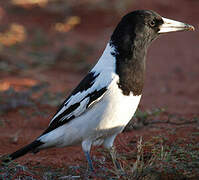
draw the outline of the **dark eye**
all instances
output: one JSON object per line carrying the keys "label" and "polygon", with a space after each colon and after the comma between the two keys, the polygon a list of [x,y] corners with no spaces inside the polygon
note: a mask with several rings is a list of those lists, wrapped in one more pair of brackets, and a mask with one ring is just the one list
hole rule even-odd
{"label": "dark eye", "polygon": [[155,20],[153,20],[149,22],[149,25],[152,27],[154,27],[156,24]]}

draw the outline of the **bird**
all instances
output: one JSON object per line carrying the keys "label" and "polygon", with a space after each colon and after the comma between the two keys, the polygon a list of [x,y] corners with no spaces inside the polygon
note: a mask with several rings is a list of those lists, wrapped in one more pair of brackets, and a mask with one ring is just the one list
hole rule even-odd
{"label": "bird", "polygon": [[109,151],[114,165],[117,169],[121,168],[116,156],[116,151],[114,147],[114,141],[117,135],[122,132],[124,128],[132,118],[139,104],[143,91],[147,50],[151,43],[162,34],[172,32],[194,30],[193,26],[188,24],[166,18],[151,10],[135,10],[123,16],[113,32],[108,42],[102,55],[96,64],[87,74],[61,105],[42,134],[29,144],[14,152],[8,155],[4,162],[9,162],[26,154],[31,152],[36,153],[41,150],[53,147],[65,147],[78,144],[81,145],[88,163],[88,167],[90,171],[94,171],[92,160],[90,154],[91,147],[101,145]]}

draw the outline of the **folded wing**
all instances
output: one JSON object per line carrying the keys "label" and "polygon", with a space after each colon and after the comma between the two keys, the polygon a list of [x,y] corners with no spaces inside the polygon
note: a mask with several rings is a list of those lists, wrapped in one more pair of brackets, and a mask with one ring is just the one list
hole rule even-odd
{"label": "folded wing", "polygon": [[104,94],[107,90],[107,88],[111,81],[111,79],[107,80],[107,78],[105,81],[103,73],[89,72],[87,75],[74,90],[71,94],[60,107],[57,112],[52,119],[48,127],[44,132],[42,135],[43,135],[65,124],[69,122],[73,119],[79,116],[86,111],[89,107],[89,106],[102,98]]}

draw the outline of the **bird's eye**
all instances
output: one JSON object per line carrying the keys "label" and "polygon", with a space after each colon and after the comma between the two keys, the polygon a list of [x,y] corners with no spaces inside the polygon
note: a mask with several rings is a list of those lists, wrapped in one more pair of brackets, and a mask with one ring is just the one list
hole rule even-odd
{"label": "bird's eye", "polygon": [[153,20],[149,22],[149,25],[152,27],[154,27],[156,24],[155,20]]}

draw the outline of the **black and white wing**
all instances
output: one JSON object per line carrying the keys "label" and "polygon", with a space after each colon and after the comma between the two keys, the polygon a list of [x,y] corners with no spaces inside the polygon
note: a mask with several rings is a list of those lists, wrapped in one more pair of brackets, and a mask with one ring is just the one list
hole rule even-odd
{"label": "black and white wing", "polygon": [[65,124],[84,113],[92,104],[96,103],[102,98],[106,91],[108,91],[110,85],[115,76],[116,63],[115,58],[113,54],[115,53],[115,48],[113,47],[108,43],[101,57],[97,63],[94,67],[80,83],[74,90],[71,94],[65,101],[58,110],[57,112],[52,119],[48,127],[42,135],[43,135]]}
{"label": "black and white wing", "polygon": [[57,112],[52,119],[48,127],[42,135],[43,135],[67,123],[73,119],[79,116],[83,113],[88,109],[90,105],[102,98],[107,89],[108,86],[111,82],[111,78],[108,78],[109,80],[104,76],[106,73],[105,74],[101,72],[101,73],[94,72],[90,71],[87,75],[74,90],[71,94],[60,107]]}

